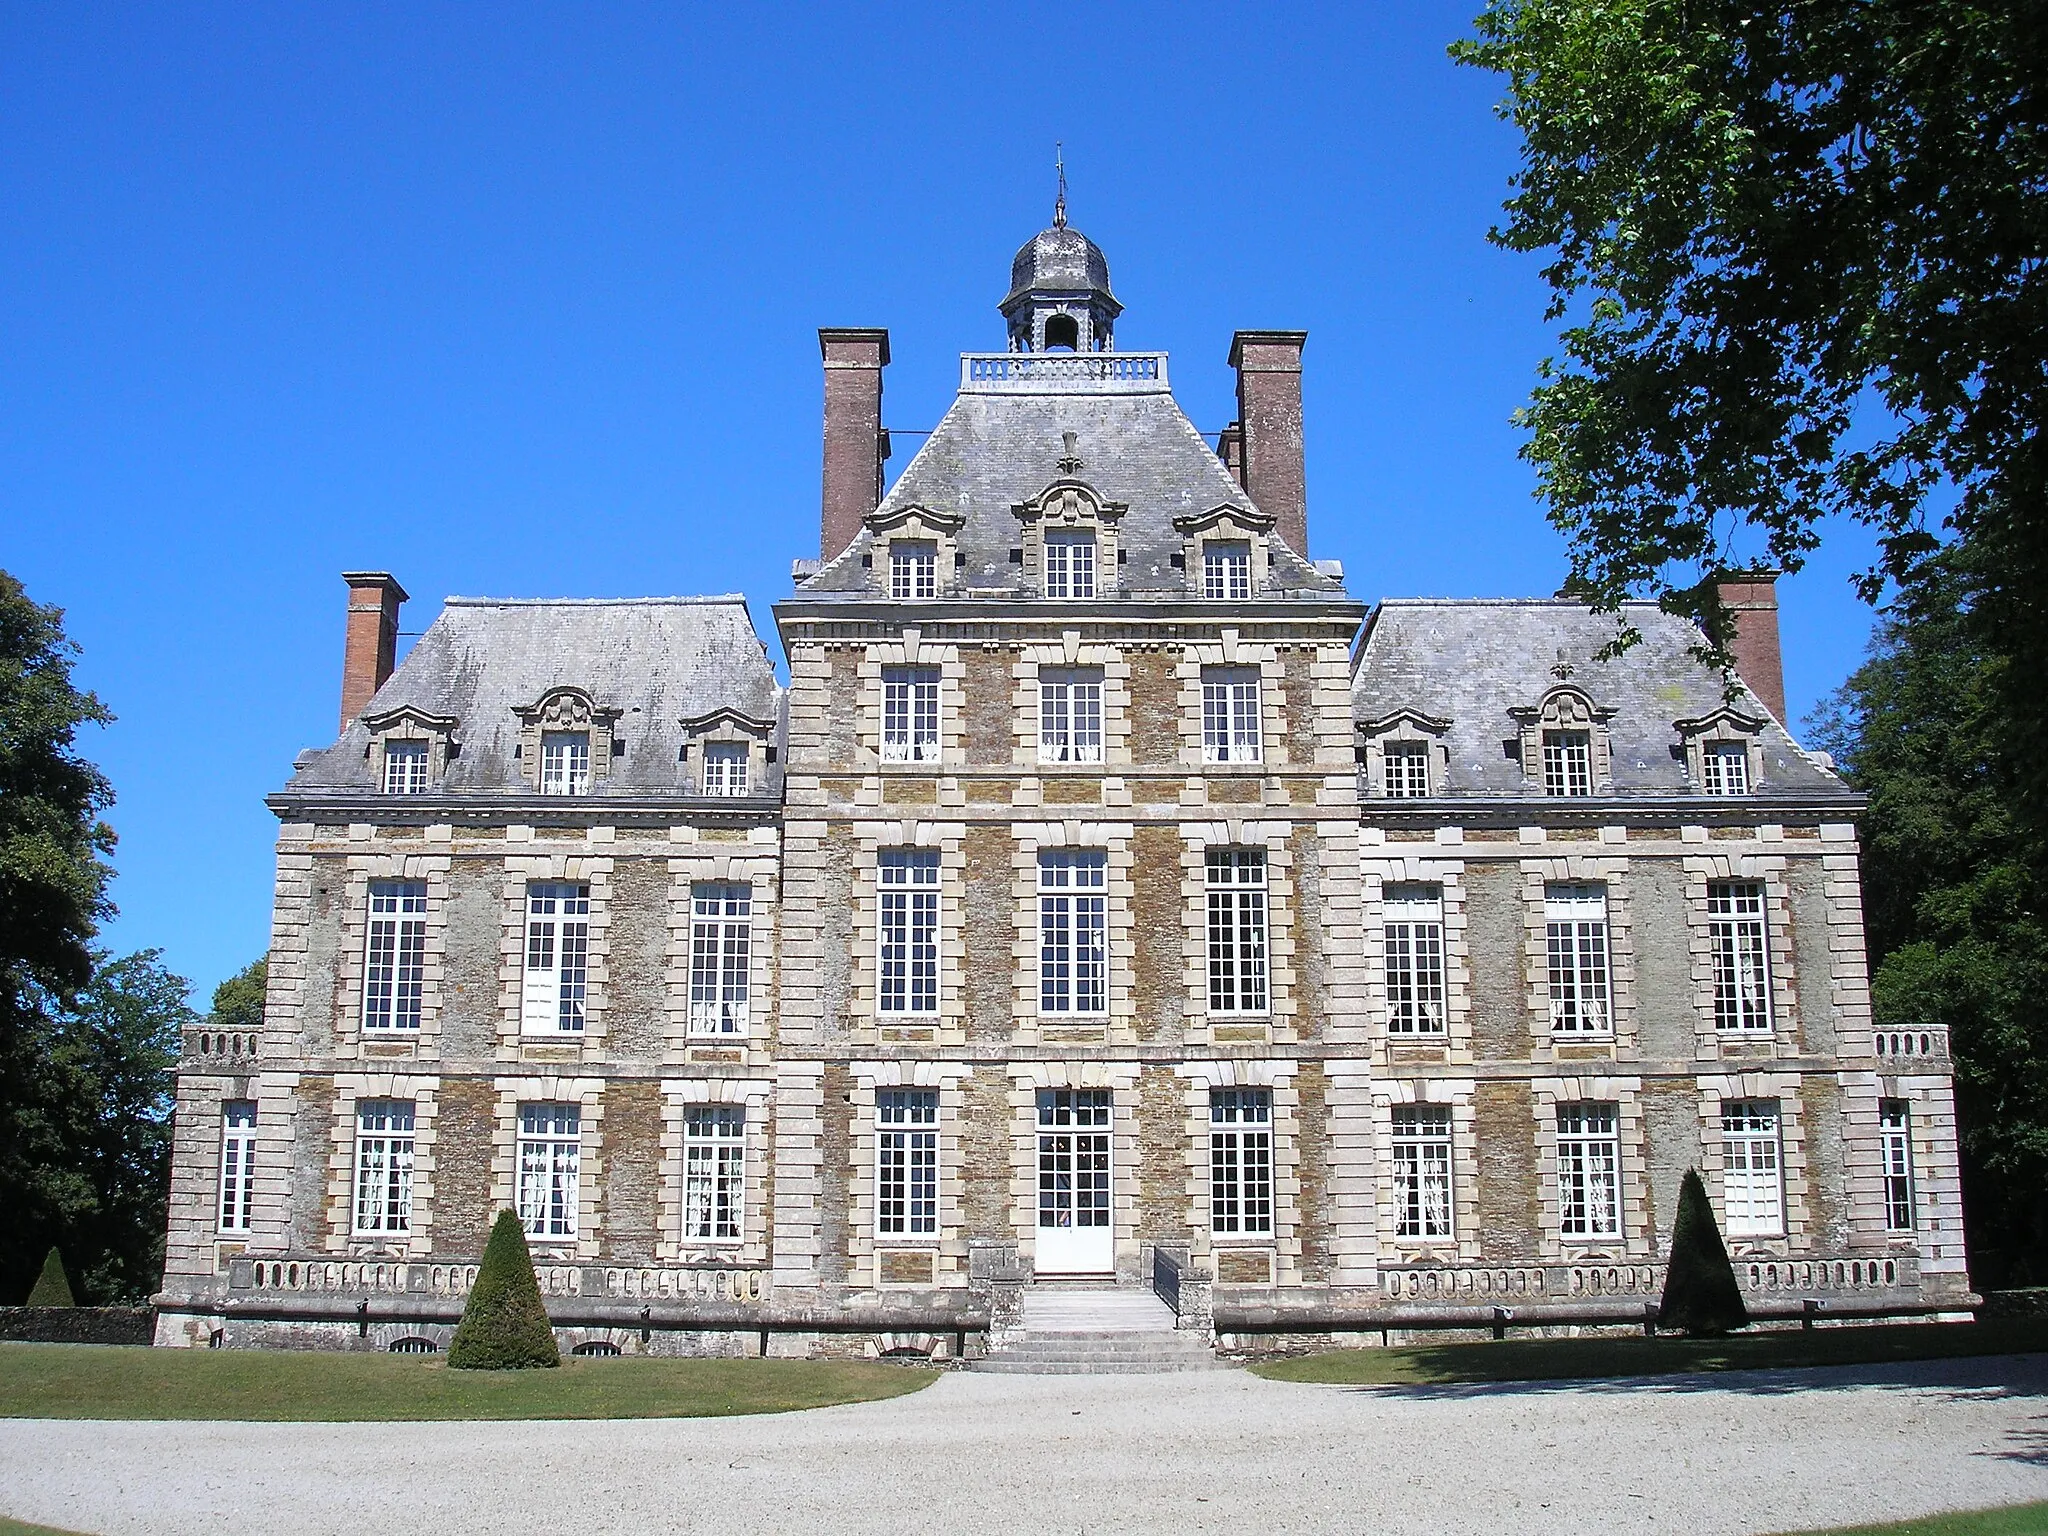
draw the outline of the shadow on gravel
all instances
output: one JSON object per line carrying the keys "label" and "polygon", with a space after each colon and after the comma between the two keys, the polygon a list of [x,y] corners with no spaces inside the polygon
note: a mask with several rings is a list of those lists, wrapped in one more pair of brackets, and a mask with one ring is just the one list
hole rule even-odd
{"label": "shadow on gravel", "polygon": [[[1639,1397],[1714,1392],[1769,1398],[1834,1388],[1874,1388],[1919,1391],[1937,1389],[1943,1402],[2048,1398],[2048,1358],[2016,1354],[1959,1359],[1660,1374],[1562,1380],[1405,1384],[1362,1384],[1340,1387],[1345,1392],[1416,1401],[1455,1401],[1508,1396],[1582,1395]],[[2048,1428],[2034,1434],[2037,1443],[2029,1457],[2048,1457]]]}

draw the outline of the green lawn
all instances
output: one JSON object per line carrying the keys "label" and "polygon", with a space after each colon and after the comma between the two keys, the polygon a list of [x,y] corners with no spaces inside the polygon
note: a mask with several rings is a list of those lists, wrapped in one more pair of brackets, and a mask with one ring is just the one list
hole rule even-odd
{"label": "green lawn", "polygon": [[753,1360],[567,1359],[559,1369],[493,1372],[450,1370],[435,1357],[377,1354],[219,1350],[0,1343],[0,1417],[323,1421],[696,1417],[785,1411],[894,1397],[925,1387],[937,1374],[929,1369],[866,1362]]}
{"label": "green lawn", "polygon": [[1774,1369],[2048,1351],[2048,1318],[2027,1318],[1956,1324],[1918,1324],[1750,1333],[1714,1340],[1612,1336],[1571,1339],[1528,1339],[1340,1350],[1255,1364],[1254,1373],[1276,1380],[1323,1384],[1426,1385],[1638,1376],[1736,1369]]}
{"label": "green lawn", "polygon": [[2044,1536],[2048,1531],[2048,1503],[2033,1503],[2020,1506],[1932,1517],[1879,1526],[1866,1526],[1811,1533],[1806,1536]]}
{"label": "green lawn", "polygon": [[63,1532],[53,1528],[16,1521],[0,1515],[0,1536],[76,1536],[76,1533]]}

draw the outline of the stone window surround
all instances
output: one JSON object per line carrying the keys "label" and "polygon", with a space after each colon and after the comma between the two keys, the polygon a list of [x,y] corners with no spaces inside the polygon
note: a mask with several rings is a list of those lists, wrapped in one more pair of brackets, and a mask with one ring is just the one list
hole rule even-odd
{"label": "stone window surround", "polygon": [[1448,793],[1450,756],[1446,738],[1452,722],[1432,717],[1412,709],[1402,709],[1379,719],[1357,724],[1367,798],[1386,800],[1383,759],[1387,742],[1420,743],[1427,749],[1430,795],[1434,797]]}
{"label": "stone window surround", "polygon": [[[1277,644],[1243,642],[1236,627],[1224,627],[1217,642],[1190,642],[1183,644],[1176,669],[1181,683],[1182,765],[1194,775],[1239,775],[1262,777],[1290,766],[1287,745],[1287,700],[1285,670]],[[1259,672],[1261,741],[1260,761],[1243,765],[1204,762],[1203,669],[1214,667],[1254,667]]]}
{"label": "stone window surround", "polygon": [[[609,984],[609,931],[612,905],[610,888],[613,858],[567,851],[508,854],[503,858],[503,925],[501,931],[499,1061],[520,1062],[528,1051],[576,1050],[583,1059],[603,1053]],[[534,883],[587,883],[590,893],[584,1029],[580,1032],[524,1034],[522,1005],[526,944],[528,887]]]}
{"label": "stone window surround", "polygon": [[590,779],[593,790],[610,776],[614,758],[625,746],[615,739],[615,729],[624,712],[618,708],[599,707],[588,691],[574,685],[559,685],[544,692],[531,706],[514,706],[521,725],[517,754],[525,787],[539,794],[542,763],[542,738],[547,732],[584,730],[589,733],[591,752]]}
{"label": "stone window surround", "polygon": [[702,779],[706,747],[713,745],[739,745],[747,748],[747,788],[744,796],[707,798],[751,798],[759,795],[766,777],[767,755],[774,732],[774,722],[746,715],[727,706],[700,716],[682,719],[678,722],[684,736],[685,759],[677,766],[686,793],[703,796]]}
{"label": "stone window surround", "polygon": [[1139,1237],[1140,1161],[1137,1111],[1141,1068],[1136,1062],[1075,1059],[1011,1064],[1006,1068],[1010,1079],[1012,1224],[1019,1239],[1019,1257],[1028,1264],[1035,1259],[1038,1197],[1037,1138],[1037,1093],[1040,1089],[1105,1088],[1112,1092],[1111,1206],[1117,1267],[1120,1273],[1136,1264]]}
{"label": "stone window surround", "polygon": [[958,595],[960,588],[958,533],[964,525],[965,517],[913,504],[885,513],[879,511],[869,514],[864,522],[871,534],[869,584],[880,598],[890,599],[890,547],[895,541],[932,543],[935,550],[934,574],[936,595],[935,599],[902,599],[907,602],[928,602]]}
{"label": "stone window surround", "polygon": [[[957,645],[924,642],[918,628],[906,627],[899,641],[872,643],[864,647],[856,670],[860,681],[857,710],[855,746],[856,765],[864,773],[903,773],[926,776],[953,772],[965,766],[963,719],[965,665]],[[881,750],[883,719],[883,669],[898,667],[928,667],[939,673],[939,759],[934,762],[884,762]]]}
{"label": "stone window surround", "polygon": [[[1022,646],[1012,670],[1015,731],[1013,766],[1031,773],[1096,775],[1132,766],[1130,743],[1131,698],[1129,662],[1124,648],[1114,644],[1084,644],[1079,630],[1064,630],[1059,645],[1037,642]],[[1040,674],[1045,670],[1099,668],[1103,677],[1102,704],[1103,760],[1099,763],[1045,763],[1040,761]]]}
{"label": "stone window surround", "polygon": [[[1589,1074],[1582,1076],[1533,1077],[1530,1082],[1537,1140],[1540,1200],[1539,1239],[1543,1258],[1566,1262],[1613,1260],[1648,1262],[1656,1256],[1658,1237],[1651,1218],[1646,1170],[1649,1163],[1639,1077]],[[1619,1136],[1621,1236],[1617,1239],[1567,1238],[1562,1234],[1556,1145],[1558,1108],[1580,1102],[1615,1105]]]}
{"label": "stone window surround", "polygon": [[[1135,1044],[1137,1024],[1132,940],[1135,896],[1132,824],[1077,819],[1013,823],[1013,1006],[1016,1043],[1040,1044],[1043,1030],[1095,1031],[1111,1044]],[[1094,851],[1105,855],[1105,921],[1107,1014],[1065,1015],[1040,1013],[1038,858],[1041,852]],[[947,957],[942,951],[942,992]]]}
{"label": "stone window surround", "polygon": [[454,734],[458,724],[456,717],[434,715],[410,706],[403,707],[363,718],[372,739],[366,749],[372,783],[377,792],[383,793],[385,778],[385,751],[387,744],[399,742],[425,742],[428,756],[427,773],[428,793],[432,792],[444,782],[449,760],[460,753],[460,745]]}
{"label": "stone window surround", "polygon": [[[1591,1048],[1620,1060],[1636,1054],[1638,1044],[1635,950],[1628,881],[1630,860],[1624,855],[1563,854],[1519,860],[1524,896],[1526,998],[1532,1061],[1543,1062],[1573,1060],[1559,1048]],[[1605,887],[1611,1035],[1559,1035],[1551,1027],[1547,936],[1546,887],[1554,883],[1595,884]],[[1704,914],[1704,889],[1701,885],[1701,910]]]}
{"label": "stone window surround", "polygon": [[1546,691],[1537,705],[1512,707],[1508,712],[1518,727],[1519,755],[1528,793],[1551,800],[1543,791],[1543,736],[1548,730],[1583,731],[1588,735],[1593,798],[1613,794],[1612,745],[1608,723],[1617,711],[1596,705],[1585,691],[1568,683],[1559,683]]}
{"label": "stone window surround", "polygon": [[1120,587],[1120,523],[1128,504],[1104,500],[1092,486],[1077,478],[1054,479],[1036,498],[1012,506],[1012,513],[1019,520],[1024,584],[1034,593],[1044,596],[1044,542],[1047,532],[1092,533],[1096,539],[1095,600],[1113,600]]}
{"label": "stone window surround", "polygon": [[[1705,794],[1705,750],[1714,745],[1735,744],[1742,746],[1746,751],[1749,792],[1754,794],[1763,781],[1765,760],[1761,734],[1766,722],[1762,718],[1724,706],[1702,717],[1673,722],[1683,751],[1689,785],[1695,794]],[[1716,797],[1735,799],[1743,797]]]}
{"label": "stone window surround", "polygon": [[[728,853],[708,851],[668,859],[669,881],[667,968],[664,1010],[665,1059],[672,1064],[683,1064],[692,1049],[746,1049],[756,1057],[766,1050],[772,1016],[776,976],[776,936],[779,931],[777,856],[772,852]],[[746,885],[752,889],[748,976],[748,1028],[732,1036],[692,1036],[689,1032],[690,988],[694,887],[700,884]]]}
{"label": "stone window surround", "polygon": [[[1300,1101],[1294,1078],[1299,1064],[1289,1059],[1236,1058],[1176,1064],[1174,1074],[1182,1081],[1188,1156],[1188,1224],[1196,1260],[1211,1258],[1217,1249],[1272,1252],[1275,1283],[1298,1281],[1303,1247],[1301,1226]],[[1271,1093],[1273,1233],[1216,1235],[1210,1228],[1210,1094],[1214,1089],[1263,1088]]]}
{"label": "stone window surround", "polygon": [[[433,1191],[436,1112],[440,1078],[432,1074],[367,1072],[336,1074],[331,1117],[324,1250],[353,1259],[392,1259],[401,1261],[433,1253]],[[362,1099],[411,1101],[415,1108],[413,1189],[409,1229],[403,1239],[353,1234],[353,1214],[357,1105]]]}
{"label": "stone window surround", "polygon": [[[1372,1084],[1374,1162],[1386,1172],[1379,1184],[1377,1207],[1379,1253],[1384,1259],[1402,1264],[1475,1263],[1482,1260],[1479,1175],[1480,1153],[1476,1124],[1476,1080],[1433,1078],[1425,1079],[1375,1080]],[[1452,1237],[1447,1241],[1397,1237],[1398,1213],[1392,1180],[1394,1109],[1419,1105],[1446,1108],[1451,1112]]]}
{"label": "stone window surround", "polygon": [[[450,854],[384,854],[350,853],[347,858],[341,898],[335,1032],[337,1049],[361,1056],[406,1054],[423,1059],[435,1056],[440,1030],[441,984],[445,967]],[[414,881],[426,884],[426,908],[423,939],[421,1019],[418,1031],[365,1031],[362,1026],[364,975],[367,959],[369,885],[373,880]]]}
{"label": "stone window surround", "polygon": [[[1696,1026],[1696,1058],[1700,1061],[1743,1060],[1763,1048],[1776,1055],[1799,1055],[1801,1034],[1796,959],[1785,856],[1763,854],[1692,854],[1684,857],[1687,920],[1690,939]],[[1723,1035],[1715,1026],[1713,964],[1708,906],[1708,884],[1722,881],[1751,881],[1764,886],[1766,952],[1770,974],[1771,1032]]]}
{"label": "stone window surround", "polygon": [[1721,1120],[1723,1103],[1734,1101],[1773,1101],[1777,1104],[1784,1233],[1779,1237],[1727,1237],[1730,1257],[1738,1261],[1751,1258],[1778,1259],[1815,1252],[1812,1216],[1808,1196],[1808,1167],[1800,1074],[1752,1072],[1698,1078],[1701,1125],[1701,1154],[1699,1169],[1725,1237],[1726,1233],[1725,1158]]}
{"label": "stone window surround", "polygon": [[521,1106],[539,1103],[569,1103],[579,1107],[578,1197],[577,1234],[573,1241],[527,1235],[537,1262],[596,1262],[600,1252],[603,1176],[603,1079],[549,1074],[530,1076],[502,1076],[495,1078],[496,1102],[492,1146],[492,1198],[494,1210],[516,1209],[517,1145],[518,1117]]}
{"label": "stone window surround", "polygon": [[[847,1174],[849,1275],[853,1284],[882,1289],[881,1251],[922,1251],[932,1254],[935,1284],[945,1284],[965,1276],[968,1251],[963,1212],[967,1176],[960,1132],[964,1110],[963,1082],[975,1069],[965,1062],[919,1061],[858,1061],[851,1064],[854,1115]],[[879,1234],[876,1229],[878,1123],[876,1093],[897,1088],[927,1089],[937,1092],[937,1231],[933,1234]]]}
{"label": "stone window surround", "polygon": [[[1190,1022],[1184,1039],[1189,1046],[1216,1044],[1216,1029],[1263,1029],[1267,1042],[1291,1043],[1298,1038],[1296,956],[1298,948],[1294,853],[1290,843],[1294,822],[1232,818],[1226,820],[1181,823],[1184,982],[1187,988],[1185,1016]],[[1213,1014],[1209,1011],[1206,856],[1211,848],[1259,849],[1266,854],[1266,924],[1268,1008],[1265,1015]]]}
{"label": "stone window surround", "polygon": [[1247,544],[1250,549],[1251,598],[1262,598],[1270,588],[1270,561],[1274,520],[1270,515],[1247,506],[1222,503],[1201,514],[1174,518],[1174,529],[1182,535],[1182,557],[1188,597],[1205,601],[1203,589],[1203,547],[1210,542]]}
{"label": "stone window surround", "polygon": [[[767,1264],[769,1252],[768,1168],[773,1144],[773,1082],[767,1078],[720,1076],[693,1078],[662,1078],[661,1160],[658,1193],[660,1232],[656,1246],[656,1261],[661,1264],[716,1263]],[[708,1104],[740,1105],[745,1109],[741,1235],[739,1239],[684,1239],[681,1234],[685,1197],[685,1111],[688,1106]]]}
{"label": "stone window surround", "polygon": [[[269,1073],[258,1076],[181,1077],[173,1126],[175,1146],[167,1247],[172,1251],[183,1249],[224,1273],[226,1259],[257,1250],[284,1252],[289,1247],[297,1075]],[[250,1221],[245,1230],[224,1233],[218,1227],[224,1110],[229,1101],[256,1105]]]}
{"label": "stone window surround", "polygon": [[[1918,1252],[1921,1274],[1966,1273],[1952,1080],[1945,1075],[1842,1073],[1842,1112],[1845,1128],[1844,1172],[1848,1207],[1848,1248],[1865,1253]],[[1881,1103],[1888,1098],[1908,1103],[1916,1225],[1911,1233],[1889,1232],[1884,1214],[1880,1117]]]}
{"label": "stone window surround", "polygon": [[[852,953],[847,982],[847,1020],[857,1036],[878,1042],[882,1030],[926,1032],[936,1044],[964,1044],[966,1021],[963,988],[966,860],[964,824],[908,818],[898,821],[855,823],[851,829],[860,847],[859,885],[854,897]],[[882,1015],[879,1011],[879,862],[882,851],[914,850],[938,853],[939,873],[938,1012],[930,1015]]]}
{"label": "stone window surround", "polygon": [[[1472,968],[1463,861],[1415,856],[1388,858],[1384,846],[1365,862],[1363,876],[1366,913],[1364,964],[1368,981],[1367,1005],[1371,1031],[1382,1063],[1390,1060],[1393,1049],[1402,1049],[1404,1062],[1425,1054],[1455,1064],[1469,1064],[1474,1058],[1471,1026]],[[1389,885],[1429,885],[1441,888],[1445,1001],[1445,1030],[1442,1036],[1395,1036],[1389,1032],[1384,950],[1385,888]]]}

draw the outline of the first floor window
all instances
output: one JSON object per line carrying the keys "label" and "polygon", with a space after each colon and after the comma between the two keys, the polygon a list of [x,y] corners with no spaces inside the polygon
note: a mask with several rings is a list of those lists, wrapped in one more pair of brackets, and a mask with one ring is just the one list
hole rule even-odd
{"label": "first floor window", "polygon": [[1568,1238],[1598,1238],[1620,1236],[1619,1162],[1620,1154],[1617,1114],[1614,1105],[1572,1104],[1558,1107],[1556,1146],[1561,1233]]}
{"label": "first floor window", "polygon": [[1592,795],[1591,735],[1585,731],[1547,731],[1543,733],[1541,746],[1544,793],[1551,796],[1583,797]]}
{"label": "first floor window", "polygon": [[934,668],[888,667],[883,671],[882,760],[886,762],[936,762],[939,756],[939,671]]}
{"label": "first floor window", "polygon": [[591,739],[588,731],[543,732],[540,786],[542,794],[582,795],[589,793],[591,774]]}
{"label": "first floor window", "polygon": [[388,794],[424,794],[428,786],[428,743],[416,740],[387,740],[384,744],[384,792]]}
{"label": "first floor window", "polygon": [[1091,533],[1059,533],[1046,535],[1044,546],[1045,572],[1045,597],[1053,599],[1090,599],[1096,596],[1096,541]]}
{"label": "first floor window", "polygon": [[1383,906],[1383,944],[1389,1033],[1400,1036],[1442,1036],[1446,1031],[1442,888],[1435,885],[1401,885],[1386,887]]}
{"label": "first floor window", "polygon": [[938,1095],[934,1089],[887,1089],[877,1093],[877,1231],[884,1235],[916,1237],[937,1234],[937,1133]]}
{"label": "first floor window", "polygon": [[739,1035],[747,1031],[751,940],[751,885],[701,884],[692,888],[692,910],[689,1033],[701,1036]]}
{"label": "first floor window", "polygon": [[369,1100],[358,1103],[355,1161],[354,1233],[366,1236],[402,1235],[408,1232],[413,1187],[415,1111],[411,1101]]}
{"label": "first floor window", "polygon": [[1211,850],[1206,855],[1207,939],[1210,1013],[1264,1015],[1268,1010],[1266,855],[1262,849]]}
{"label": "first floor window", "polygon": [[1768,1032],[1772,1026],[1769,993],[1769,969],[1763,883],[1751,881],[1716,881],[1708,885],[1708,918],[1713,967],[1715,1026],[1719,1031],[1741,1033]]}
{"label": "first floor window", "polygon": [[577,1235],[578,1185],[580,1155],[580,1109],[574,1104],[529,1104],[520,1108],[517,1144],[517,1207],[520,1220],[528,1236],[548,1240],[572,1239]]}
{"label": "first floor window", "polygon": [[1784,1233],[1781,1143],[1778,1105],[1767,1101],[1729,1101],[1722,1106],[1723,1178],[1726,1231],[1732,1237],[1777,1237]]}
{"label": "first floor window", "polygon": [[1100,763],[1103,759],[1102,703],[1103,685],[1100,669],[1045,671],[1040,674],[1040,761],[1048,763]]}
{"label": "first floor window", "polygon": [[1214,763],[1256,763],[1262,761],[1262,732],[1259,671],[1251,667],[1209,667],[1202,670],[1203,728],[1204,761]]}
{"label": "first floor window", "polygon": [[1408,1239],[1447,1239],[1453,1236],[1451,1158],[1451,1111],[1446,1107],[1426,1105],[1396,1106],[1392,1114],[1392,1155],[1397,1237]]}
{"label": "first floor window", "polygon": [[878,1011],[887,1014],[935,1014],[938,1010],[938,940],[939,902],[937,853],[920,850],[884,851],[879,858],[878,942]]}
{"label": "first floor window", "polygon": [[745,743],[707,743],[703,751],[702,791],[706,796],[727,797],[744,796],[748,791],[748,769],[749,749]]}
{"label": "first floor window", "polygon": [[257,1107],[252,1101],[228,1101],[222,1105],[222,1143],[220,1169],[219,1230],[224,1233],[247,1233],[251,1226],[256,1147]]}
{"label": "first floor window", "polygon": [[1038,863],[1039,874],[1041,1014],[1101,1014],[1107,1012],[1106,893],[1106,855],[1084,852],[1041,853]]}
{"label": "first floor window", "polygon": [[423,995],[425,919],[427,896],[425,882],[373,881],[369,885],[362,1024],[366,1031],[401,1030],[418,1031],[421,1022]]}
{"label": "first floor window", "polygon": [[1880,1143],[1886,1228],[1894,1232],[1910,1232],[1916,1228],[1915,1194],[1909,1106],[1905,1100],[1881,1100],[1880,1111]]}
{"label": "first floor window", "polygon": [[584,1030],[587,993],[590,899],[589,885],[538,881],[528,886],[522,1025],[526,1033],[572,1033]]}
{"label": "first floor window", "polygon": [[1211,1231],[1216,1235],[1265,1236],[1273,1234],[1273,1203],[1271,1091],[1257,1088],[1212,1089],[1210,1104]]}
{"label": "first floor window", "polygon": [[1611,1032],[1607,906],[1605,887],[1595,884],[1552,884],[1545,889],[1546,938],[1551,1027],[1558,1034],[1599,1035]]}
{"label": "first floor window", "polygon": [[739,1239],[742,1229],[745,1111],[741,1105],[693,1105],[685,1108],[685,1147],[684,1239],[713,1240]]}
{"label": "first floor window", "polygon": [[1429,796],[1428,745],[1423,742],[1390,742],[1383,747],[1381,756],[1383,793],[1389,798],[1420,798]]}
{"label": "first floor window", "polygon": [[1707,744],[1702,750],[1703,788],[1708,795],[1741,796],[1749,793],[1749,756],[1747,746],[1741,742]]}

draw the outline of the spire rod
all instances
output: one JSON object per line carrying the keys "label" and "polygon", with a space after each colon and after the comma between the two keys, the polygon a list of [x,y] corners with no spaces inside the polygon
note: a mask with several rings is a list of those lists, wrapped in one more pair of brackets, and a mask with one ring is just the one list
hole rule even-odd
{"label": "spire rod", "polygon": [[1063,143],[1056,141],[1056,166],[1058,181],[1058,188],[1053,220],[1054,227],[1063,229],[1066,225],[1066,195],[1067,191],[1063,160]]}

